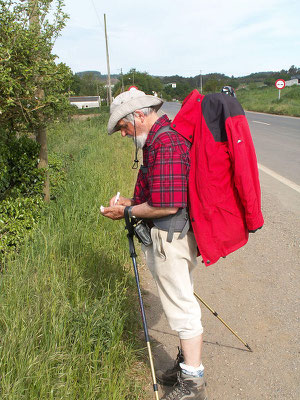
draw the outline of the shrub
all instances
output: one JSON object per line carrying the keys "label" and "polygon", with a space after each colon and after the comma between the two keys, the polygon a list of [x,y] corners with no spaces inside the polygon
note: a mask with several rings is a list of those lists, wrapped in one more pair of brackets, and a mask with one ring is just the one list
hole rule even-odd
{"label": "shrub", "polygon": [[293,99],[300,100],[300,87],[295,85],[294,85],[289,88],[285,88],[282,92],[282,98],[289,99]]}
{"label": "shrub", "polygon": [[[4,262],[4,258],[18,249],[24,238],[35,225],[38,221],[44,206],[43,197],[43,189],[44,175],[45,171],[37,168],[38,162],[39,146],[36,142],[25,135],[20,137],[9,135],[2,131],[0,134],[0,242],[0,266]],[[51,198],[56,199],[66,178],[66,166],[70,158],[59,156],[56,154],[49,155],[49,172],[51,184]]]}

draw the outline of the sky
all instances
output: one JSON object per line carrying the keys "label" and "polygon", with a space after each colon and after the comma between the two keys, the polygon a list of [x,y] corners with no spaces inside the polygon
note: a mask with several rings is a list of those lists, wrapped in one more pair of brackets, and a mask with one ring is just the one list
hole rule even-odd
{"label": "sky", "polygon": [[56,41],[53,52],[59,56],[58,61],[65,62],[75,72],[90,70],[100,71],[103,75],[107,73],[104,27],[104,13],[106,16],[111,74],[120,74],[121,67],[125,74],[132,68],[158,76],[180,75],[186,77],[216,72],[235,77],[247,75],[256,72],[289,69],[292,64],[300,68],[300,0],[154,0],[150,1],[126,0],[65,0],[65,10],[70,17],[61,35]]}

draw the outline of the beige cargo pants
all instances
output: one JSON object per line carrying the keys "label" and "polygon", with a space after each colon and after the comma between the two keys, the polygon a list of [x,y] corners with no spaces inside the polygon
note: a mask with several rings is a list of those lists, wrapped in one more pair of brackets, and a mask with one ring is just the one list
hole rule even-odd
{"label": "beige cargo pants", "polygon": [[142,249],[145,255],[147,265],[156,283],[161,303],[171,329],[177,331],[180,339],[189,339],[202,334],[203,330],[201,322],[201,312],[199,304],[193,294],[193,282],[192,273],[197,264],[197,246],[193,232],[189,231],[183,239],[178,239],[179,233],[175,233],[171,243],[167,242],[167,233],[153,226],[151,233],[153,244],[147,247],[142,244]]}

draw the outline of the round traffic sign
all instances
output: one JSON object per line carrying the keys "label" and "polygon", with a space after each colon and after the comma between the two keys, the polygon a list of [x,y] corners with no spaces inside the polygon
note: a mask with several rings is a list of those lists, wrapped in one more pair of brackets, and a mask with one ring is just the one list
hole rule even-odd
{"label": "round traffic sign", "polygon": [[284,88],[285,86],[285,80],[281,79],[277,79],[279,80],[276,80],[275,85],[278,90],[279,88],[279,90]]}

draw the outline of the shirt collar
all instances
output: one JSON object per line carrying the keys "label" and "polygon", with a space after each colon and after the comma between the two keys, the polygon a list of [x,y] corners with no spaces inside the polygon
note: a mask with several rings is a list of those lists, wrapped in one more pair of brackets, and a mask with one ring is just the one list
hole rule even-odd
{"label": "shirt collar", "polygon": [[170,120],[166,114],[165,114],[159,118],[158,119],[153,125],[147,137],[147,139],[143,148],[148,147],[157,131],[162,127],[170,125],[171,121]]}

